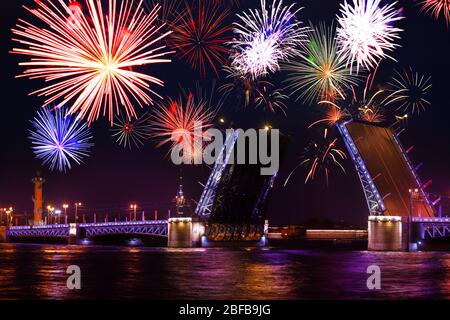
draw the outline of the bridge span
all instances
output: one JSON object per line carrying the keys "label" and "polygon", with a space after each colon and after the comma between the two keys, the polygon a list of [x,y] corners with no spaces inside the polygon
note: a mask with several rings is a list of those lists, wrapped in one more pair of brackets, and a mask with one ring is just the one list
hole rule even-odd
{"label": "bridge span", "polygon": [[32,239],[36,242],[52,240],[60,240],[65,241],[70,244],[84,244],[88,240],[98,237],[115,235],[130,236],[148,236],[162,238],[166,238],[168,247],[196,247],[201,245],[202,239],[205,233],[205,227],[204,223],[198,219],[182,217],[183,218],[171,218],[167,220],[137,221],[120,222],[69,224],[37,225],[33,226],[12,226],[5,229],[6,241],[11,242],[20,242],[28,239]]}

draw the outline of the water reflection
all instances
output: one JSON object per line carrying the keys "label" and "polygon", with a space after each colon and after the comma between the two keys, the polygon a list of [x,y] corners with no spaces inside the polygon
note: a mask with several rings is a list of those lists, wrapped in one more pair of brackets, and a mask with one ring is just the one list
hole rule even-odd
{"label": "water reflection", "polygon": [[[159,249],[135,247],[129,248],[77,246],[17,245],[0,245],[0,299],[34,298],[55,299],[133,298],[150,299],[365,299],[450,298],[450,253],[394,253],[348,252],[259,249]],[[367,267],[374,264],[380,266],[382,273],[382,291],[371,291],[366,288]],[[82,273],[82,291],[72,291],[66,288],[67,269],[71,264],[80,266]]]}

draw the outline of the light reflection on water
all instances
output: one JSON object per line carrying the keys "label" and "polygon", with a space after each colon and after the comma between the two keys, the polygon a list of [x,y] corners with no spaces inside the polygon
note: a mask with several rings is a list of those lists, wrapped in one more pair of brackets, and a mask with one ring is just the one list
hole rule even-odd
{"label": "light reflection on water", "polygon": [[[92,299],[96,298],[183,299],[371,299],[450,298],[450,254],[443,252],[409,253],[381,253],[352,251],[318,251],[271,249],[182,249],[107,247],[40,245],[22,245],[6,244],[0,246],[0,299]],[[71,265],[79,265],[82,271],[82,291],[71,291],[66,288],[66,268]],[[382,269],[382,290],[372,292],[366,288],[367,266],[376,264]]]}

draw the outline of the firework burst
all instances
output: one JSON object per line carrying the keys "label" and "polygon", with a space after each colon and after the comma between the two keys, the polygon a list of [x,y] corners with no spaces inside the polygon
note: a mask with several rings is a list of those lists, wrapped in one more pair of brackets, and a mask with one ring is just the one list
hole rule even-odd
{"label": "firework burst", "polygon": [[226,66],[222,69],[226,74],[225,79],[228,81],[219,87],[219,91],[223,92],[225,97],[230,97],[234,98],[236,102],[235,105],[242,106],[240,105],[249,106],[254,100],[255,93],[257,90],[257,84],[258,80],[256,80],[241,73],[232,67],[230,66]]}
{"label": "firework burst", "polygon": [[212,123],[216,115],[216,110],[208,109],[204,101],[198,101],[192,94],[188,94],[186,98],[181,98],[177,101],[172,100],[168,100],[161,103],[158,109],[155,109],[151,118],[151,137],[159,142],[158,147],[169,144],[173,153],[176,148],[180,147],[188,154],[182,154],[183,159],[189,159],[189,163],[197,163],[197,159],[202,156],[203,148],[203,142],[205,138],[205,131],[212,127]]}
{"label": "firework burst", "polygon": [[230,97],[235,100],[234,105],[247,107],[250,106],[259,107],[272,112],[281,111],[286,115],[286,106],[284,101],[290,98],[282,92],[284,91],[276,88],[274,84],[266,80],[255,79],[242,74],[232,67],[224,67],[224,70],[227,75],[226,78],[228,82],[219,87],[219,91],[224,92],[224,100]]}
{"label": "firework burst", "polygon": [[83,158],[89,156],[89,150],[93,145],[91,131],[86,124],[68,115],[65,107],[55,109],[53,113],[48,106],[37,113],[37,116],[31,121],[33,128],[30,132],[30,140],[33,146],[32,148],[37,158],[43,161],[43,165],[49,165],[50,169],[62,172],[72,168],[72,161],[79,165],[82,163]]}
{"label": "firework burst", "polygon": [[427,77],[416,72],[411,69],[402,72],[396,71],[396,75],[388,85],[388,91],[391,92],[386,99],[386,105],[396,105],[398,110],[409,111],[413,114],[417,113],[418,114],[431,104],[427,97],[432,86],[431,77]]}
{"label": "firework burst", "polygon": [[351,70],[347,65],[341,54],[337,52],[336,37],[334,27],[326,27],[325,24],[321,24],[317,27],[311,27],[312,32],[309,33],[309,42],[304,45],[304,50],[300,50],[297,58],[282,66],[282,69],[288,72],[286,80],[290,84],[286,87],[291,90],[293,94],[299,94],[298,99],[304,98],[305,101],[310,103],[322,99],[332,100],[339,99],[345,99],[345,92],[350,86],[358,83],[359,77],[351,74]]}
{"label": "firework burst", "polygon": [[296,55],[298,50],[299,45],[305,41],[307,28],[301,27],[301,23],[297,20],[296,15],[301,9],[295,9],[294,5],[288,6],[283,6],[283,0],[273,0],[272,4],[268,8],[266,4],[266,0],[261,0],[261,9],[257,10],[251,10],[238,16],[240,22],[234,24],[234,32],[237,38],[233,40],[234,53],[232,55],[232,67],[241,73],[256,78],[278,70],[280,62]]}
{"label": "firework burst", "polygon": [[261,107],[265,110],[275,113],[277,110],[281,111],[285,116],[287,107],[284,102],[286,100],[290,97],[286,96],[281,89],[277,89],[271,82],[265,81],[261,81],[259,87],[256,87],[256,96],[254,101],[256,107]]}
{"label": "firework burst", "polygon": [[362,107],[358,108],[359,114],[359,118],[364,121],[372,123],[380,123],[385,122],[386,118],[384,110],[381,106],[374,104],[370,105],[365,105]]}
{"label": "firework burst", "polygon": [[126,118],[122,116],[116,116],[114,121],[113,126],[110,130],[112,133],[113,138],[115,138],[117,143],[125,148],[132,149],[133,146],[139,148],[144,145],[144,141],[150,138],[150,127],[148,122],[149,118],[147,113],[136,119],[131,121]]}
{"label": "firework burst", "polygon": [[331,101],[320,101],[319,104],[328,106],[327,110],[324,112],[324,116],[320,119],[312,123],[309,127],[310,128],[317,125],[321,124],[325,124],[330,127],[333,127],[337,123],[342,120],[349,116],[349,114],[346,110],[342,110],[338,105]]}
{"label": "firework burst", "polygon": [[364,121],[374,123],[381,123],[387,120],[386,114],[387,114],[385,106],[386,97],[385,90],[381,89],[376,91],[372,90],[373,83],[375,78],[375,74],[368,74],[363,90],[358,90],[353,86],[351,87],[352,91],[352,97],[340,103],[342,106],[338,105],[337,102],[324,100],[319,102],[319,105],[325,105],[329,108],[324,117],[313,123],[309,126],[311,127],[318,124],[325,123],[331,127],[339,121],[343,119],[350,118],[358,119]]}
{"label": "firework burst", "polygon": [[199,69],[202,76],[206,76],[207,64],[218,76],[217,64],[223,65],[226,59],[224,57],[229,50],[226,44],[231,40],[231,36],[228,34],[231,30],[231,26],[224,23],[229,14],[229,10],[206,0],[197,0],[195,7],[191,7],[186,1],[186,7],[182,14],[178,14],[171,26],[174,32],[170,38],[170,45],[177,51],[180,58],[185,60],[191,65],[193,69]]}
{"label": "firework burst", "polygon": [[181,0],[145,0],[144,3],[148,11],[151,12],[156,6],[160,6],[161,7],[159,15],[159,21],[162,23],[166,23],[174,20],[175,18],[175,14],[178,10],[180,8]]}
{"label": "firework burst", "polygon": [[438,20],[441,14],[442,13],[445,19],[447,26],[449,25],[450,21],[450,0],[423,0],[422,2],[421,0],[422,10],[428,13],[431,13]]}
{"label": "firework burst", "polygon": [[320,141],[313,141],[306,147],[302,155],[302,160],[294,169],[290,174],[285,182],[285,186],[287,185],[290,179],[297,169],[303,166],[307,167],[308,171],[305,180],[305,184],[315,179],[320,171],[325,175],[327,187],[328,186],[330,173],[334,168],[340,168],[345,174],[345,170],[340,162],[341,160],[345,160],[346,156],[345,152],[336,147],[337,142],[337,138],[331,139],[328,138],[328,130],[326,129],[322,138]]}
{"label": "firework burst", "polygon": [[30,61],[19,64],[28,68],[21,76],[36,79],[43,79],[51,84],[32,93],[46,97],[45,105],[58,101],[56,106],[60,107],[71,101],[70,115],[77,113],[79,118],[86,118],[89,123],[98,119],[101,114],[113,122],[113,116],[123,110],[128,118],[135,117],[134,103],[141,107],[154,103],[149,94],[157,95],[150,85],[162,86],[164,82],[152,76],[134,71],[133,68],[144,65],[171,62],[163,57],[171,53],[164,50],[165,46],[156,44],[171,32],[162,33],[162,26],[155,25],[160,7],[156,6],[149,14],[145,14],[140,2],[136,3],[132,0],[123,0],[118,5],[116,0],[109,0],[106,19],[104,13],[105,9],[100,1],[86,0],[84,8],[73,2],[70,7],[62,0],[37,0],[38,9],[25,8],[39,21],[37,25],[21,20],[12,31],[17,38],[12,39],[26,48],[14,48],[12,53],[30,57]]}
{"label": "firework burst", "polygon": [[339,53],[347,57],[347,64],[351,68],[356,61],[357,71],[362,67],[369,69],[375,66],[382,58],[390,58],[396,60],[387,54],[392,51],[398,46],[394,41],[400,38],[399,34],[402,30],[393,26],[393,23],[403,18],[399,15],[399,11],[395,8],[396,2],[380,7],[380,0],[353,0],[353,6],[346,1],[341,6],[341,15],[338,19],[337,37],[339,48]]}

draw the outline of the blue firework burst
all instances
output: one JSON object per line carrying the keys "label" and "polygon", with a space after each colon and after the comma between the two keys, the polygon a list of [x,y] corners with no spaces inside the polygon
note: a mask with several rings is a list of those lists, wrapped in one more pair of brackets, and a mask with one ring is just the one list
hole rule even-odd
{"label": "blue firework burst", "polygon": [[72,164],[75,163],[79,165],[83,163],[83,158],[88,157],[90,149],[93,145],[92,141],[93,137],[90,129],[87,124],[67,114],[67,108],[57,108],[52,111],[48,106],[39,111],[36,116],[31,122],[34,128],[29,131],[30,135],[29,138],[32,144],[32,148],[37,158],[43,161],[43,164],[48,166],[52,171],[57,170],[61,172],[72,169]]}

